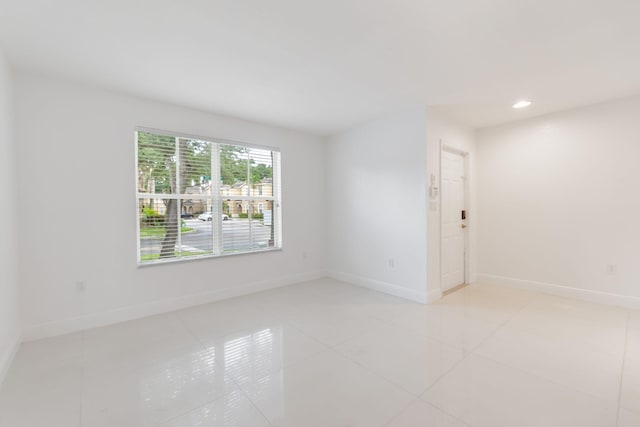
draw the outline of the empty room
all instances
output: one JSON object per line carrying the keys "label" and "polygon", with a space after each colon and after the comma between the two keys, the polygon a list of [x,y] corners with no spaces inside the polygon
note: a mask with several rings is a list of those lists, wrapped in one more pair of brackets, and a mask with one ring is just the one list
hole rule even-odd
{"label": "empty room", "polygon": [[328,427],[640,427],[640,220],[640,55],[640,2],[634,0],[334,1],[292,1],[0,0],[0,344],[0,427],[144,427],[149,426]]}

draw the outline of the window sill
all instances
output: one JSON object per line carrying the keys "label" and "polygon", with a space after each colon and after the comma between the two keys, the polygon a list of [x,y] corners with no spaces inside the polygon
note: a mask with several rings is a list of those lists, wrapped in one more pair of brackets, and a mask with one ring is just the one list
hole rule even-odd
{"label": "window sill", "polygon": [[137,268],[144,268],[152,266],[181,263],[198,261],[224,258],[231,257],[253,255],[274,252],[281,252],[283,248],[268,248],[270,249],[265,249],[248,252],[231,253],[219,255],[211,255],[180,258],[171,258],[160,260],[149,261],[142,263],[138,260],[137,264]]}

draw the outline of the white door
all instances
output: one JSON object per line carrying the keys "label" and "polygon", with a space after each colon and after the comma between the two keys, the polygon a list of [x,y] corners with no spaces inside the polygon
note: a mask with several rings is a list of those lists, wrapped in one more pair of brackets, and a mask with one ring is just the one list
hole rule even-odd
{"label": "white door", "polygon": [[466,225],[462,213],[465,208],[465,200],[464,155],[444,150],[442,151],[441,172],[441,276],[442,292],[465,283],[465,231]]}

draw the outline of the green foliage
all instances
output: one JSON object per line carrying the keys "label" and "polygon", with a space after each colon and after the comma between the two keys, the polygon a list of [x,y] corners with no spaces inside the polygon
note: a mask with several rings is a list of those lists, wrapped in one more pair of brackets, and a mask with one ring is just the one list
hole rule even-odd
{"label": "green foliage", "polygon": [[145,132],[138,132],[138,168],[139,172],[142,176],[141,186],[148,191],[152,191],[158,193],[169,193],[172,189],[172,181],[175,181],[175,166],[176,162],[175,151],[175,138],[167,136],[153,134]]}
{"label": "green foliage", "polygon": [[[174,252],[174,257],[191,257],[211,255],[213,253],[209,251],[203,252],[183,251],[180,253],[177,251]],[[141,261],[152,261],[160,259],[160,254],[141,254]]]}
{"label": "green foliage", "polygon": [[180,139],[181,167],[181,189],[183,193],[187,186],[191,186],[192,182],[196,185],[201,184],[201,177],[209,177],[212,175],[211,168],[211,144],[204,141]]}
{"label": "green foliage", "polygon": [[272,166],[260,163],[254,166],[252,166],[251,173],[252,174],[251,179],[252,183],[256,183],[260,182],[265,178],[273,178],[273,171]]}
{"label": "green foliage", "polygon": [[220,148],[220,157],[221,177],[223,184],[232,185],[238,181],[245,181],[247,177],[247,159],[246,150],[241,147],[229,145],[222,145]]}
{"label": "green foliage", "polygon": [[[201,184],[212,179],[218,179],[218,172],[223,184],[230,185],[240,182],[255,184],[261,182],[264,178],[273,178],[273,169],[272,165],[257,162],[253,157],[264,157],[264,154],[253,154],[250,148],[224,144],[219,145],[220,171],[211,171],[212,143],[205,141],[161,135],[139,131],[138,136],[138,172],[139,178],[138,187],[142,192],[169,194],[184,193],[188,186]],[[149,217],[158,217],[157,212],[142,212]],[[177,167],[180,163],[180,177],[177,176]],[[167,198],[164,203],[167,209],[170,202]],[[268,159],[261,161],[269,163]],[[176,187],[180,182],[180,188]]]}
{"label": "green foliage", "polygon": [[[162,233],[154,233],[157,234],[164,235],[165,221],[167,220],[165,215],[161,215],[156,211],[150,208],[145,207],[143,210],[143,214],[141,217],[141,223],[143,227],[151,228],[162,229]],[[183,227],[183,231],[189,231],[192,229],[186,229],[186,223],[184,219],[181,219],[181,227]]]}
{"label": "green foliage", "polygon": [[[141,222],[142,226],[154,227],[154,226],[158,227],[164,225],[165,220],[165,216],[158,214],[154,209],[145,208],[143,211],[144,216],[141,216]],[[148,212],[144,212],[148,210]]]}
{"label": "green foliage", "polygon": [[140,187],[148,192],[163,193],[176,193],[176,168],[177,164],[176,149],[176,138],[180,145],[179,149],[181,166],[180,173],[181,193],[192,183],[199,184],[202,176],[211,177],[211,144],[203,141],[152,134],[147,132],[138,132],[138,170],[141,177]]}
{"label": "green foliage", "polygon": [[[253,219],[263,219],[264,217],[265,216],[261,213],[253,213],[252,216]],[[238,218],[242,218],[247,219],[248,217],[248,213],[239,213],[238,216]]]}
{"label": "green foliage", "polygon": [[[161,225],[157,226],[145,226],[140,228],[140,238],[150,237],[163,238],[166,233],[166,228]],[[187,227],[183,225],[181,229],[182,234],[187,233],[194,231],[194,229]]]}
{"label": "green foliage", "polygon": [[147,217],[155,217],[159,216],[158,212],[152,208],[146,207],[142,210],[143,215]]}
{"label": "green foliage", "polygon": [[252,183],[258,183],[264,178],[271,178],[273,174],[272,166],[261,163],[256,163],[254,159],[248,159],[249,155],[248,150],[242,147],[227,145],[220,145],[220,157],[221,175],[222,183],[228,185],[232,185],[238,182],[247,182],[248,179],[247,162],[250,161],[250,177]]}

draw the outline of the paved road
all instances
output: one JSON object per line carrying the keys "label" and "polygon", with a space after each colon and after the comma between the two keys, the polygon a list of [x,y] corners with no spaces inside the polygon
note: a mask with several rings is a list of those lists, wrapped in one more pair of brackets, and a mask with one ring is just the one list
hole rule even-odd
{"label": "paved road", "polygon": [[[185,226],[194,230],[194,231],[182,234],[181,238],[183,250],[195,252],[201,251],[206,252],[212,252],[212,222],[208,221],[201,221],[197,219],[185,219]],[[231,252],[251,249],[250,239],[249,222],[247,219],[241,219],[236,218],[222,222],[223,248],[225,252]],[[271,231],[270,227],[262,225],[261,220],[254,220],[251,224],[251,239],[254,248],[266,247],[270,238]],[[161,246],[162,238],[143,238],[140,243],[141,245],[141,254],[146,254],[159,253]]]}

